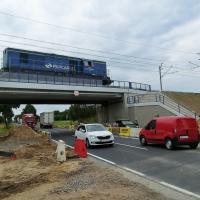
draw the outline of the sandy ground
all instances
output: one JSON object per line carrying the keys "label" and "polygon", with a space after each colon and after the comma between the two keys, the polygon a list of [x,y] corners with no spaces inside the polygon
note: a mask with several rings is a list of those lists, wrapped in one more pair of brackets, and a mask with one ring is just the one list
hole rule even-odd
{"label": "sandy ground", "polygon": [[67,161],[63,163],[56,163],[55,152],[56,146],[49,141],[47,137],[39,135],[27,127],[19,127],[12,130],[10,136],[0,142],[0,151],[5,150],[9,150],[15,153],[17,156],[17,160],[12,160],[8,157],[0,156],[0,199],[11,200],[25,200],[29,199],[34,200],[75,200],[79,199],[83,200],[90,199],[105,200],[103,199],[118,200],[151,200],[161,200],[168,199],[140,184],[131,181],[127,179],[121,174],[106,167],[100,167],[91,162],[86,159],[76,158],[70,149],[66,149],[67,157]]}

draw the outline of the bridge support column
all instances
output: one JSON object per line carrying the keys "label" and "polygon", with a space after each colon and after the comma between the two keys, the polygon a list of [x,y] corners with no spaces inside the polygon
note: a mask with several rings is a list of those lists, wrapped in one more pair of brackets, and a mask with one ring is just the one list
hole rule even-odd
{"label": "bridge support column", "polygon": [[121,101],[115,102],[108,102],[105,104],[101,105],[101,107],[97,110],[98,116],[98,120],[101,122],[114,122],[115,120],[124,118],[127,119],[129,118],[128,113],[127,100],[127,96],[125,93]]}

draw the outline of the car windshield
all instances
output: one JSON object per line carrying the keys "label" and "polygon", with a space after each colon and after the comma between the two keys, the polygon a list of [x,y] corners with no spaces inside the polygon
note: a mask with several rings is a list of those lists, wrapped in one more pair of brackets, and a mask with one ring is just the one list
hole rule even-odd
{"label": "car windshield", "polygon": [[105,131],[106,129],[103,125],[99,124],[95,124],[93,125],[86,125],[87,130],[88,132],[101,131]]}
{"label": "car windshield", "polygon": [[128,121],[123,121],[121,122],[125,125],[133,125],[133,122],[126,120]]}

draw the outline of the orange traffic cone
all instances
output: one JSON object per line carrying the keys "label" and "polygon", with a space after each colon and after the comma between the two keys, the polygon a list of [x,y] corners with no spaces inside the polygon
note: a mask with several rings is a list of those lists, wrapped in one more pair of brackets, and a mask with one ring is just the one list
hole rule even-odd
{"label": "orange traffic cone", "polygon": [[85,141],[80,139],[76,139],[75,141],[74,148],[74,152],[80,156],[82,158],[86,158],[87,156],[87,151]]}

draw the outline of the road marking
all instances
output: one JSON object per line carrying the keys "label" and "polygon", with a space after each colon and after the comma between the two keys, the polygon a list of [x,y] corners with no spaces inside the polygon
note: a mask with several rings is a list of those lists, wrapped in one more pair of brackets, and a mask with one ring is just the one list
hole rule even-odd
{"label": "road marking", "polygon": [[114,165],[116,165],[116,163],[109,160],[103,158],[90,153],[86,153],[89,155],[96,158],[108,163]]}
{"label": "road marking", "polygon": [[[112,165],[114,165],[120,168],[135,174],[139,176],[145,177],[146,175],[142,173],[135,170],[133,170],[129,168],[117,165],[116,163],[103,158],[90,153],[86,153],[89,155],[93,157],[108,163]],[[162,182],[158,182],[161,184],[175,190],[190,196],[200,199],[200,195],[197,194],[181,188],[170,184],[163,181],[160,181]],[[72,148],[74,147],[66,144],[64,145],[71,148]],[[58,141],[52,139],[52,141],[57,143]],[[149,149],[141,148],[144,150],[148,150]],[[126,145],[127,146],[133,147],[134,146]],[[123,144],[118,144],[121,145],[125,145]],[[139,148],[141,147],[136,147]]]}
{"label": "road marking", "polygon": [[123,167],[122,168],[122,169],[126,169],[125,170],[133,173],[143,177],[146,176],[146,175],[142,173],[135,170],[129,169],[131,168]]}
{"label": "road marking", "polygon": [[122,136],[118,136],[114,135],[114,137],[119,138],[123,138],[127,139],[138,140],[138,137],[130,137]]}
{"label": "road marking", "polygon": [[128,147],[139,149],[147,151],[149,150],[146,148],[136,146],[130,145],[120,143],[116,143],[115,141],[115,144]]}
{"label": "road marking", "polygon": [[170,184],[162,181],[159,183],[168,187],[178,191],[190,196],[192,196],[196,198],[200,199],[200,195],[197,194],[189,191],[176,186]]}

